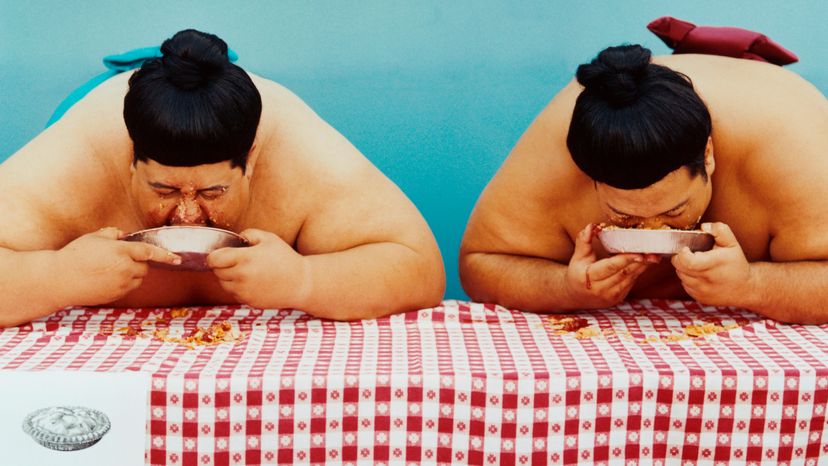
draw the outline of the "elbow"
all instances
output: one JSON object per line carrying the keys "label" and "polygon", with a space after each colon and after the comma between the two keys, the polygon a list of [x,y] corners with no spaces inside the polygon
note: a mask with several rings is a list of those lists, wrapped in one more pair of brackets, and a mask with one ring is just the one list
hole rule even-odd
{"label": "elbow", "polygon": [[472,301],[477,302],[493,302],[492,295],[485,285],[478,262],[483,253],[471,252],[461,250],[459,258],[459,275],[462,288]]}
{"label": "elbow", "polygon": [[28,321],[24,320],[16,319],[10,317],[4,312],[0,317],[0,330],[18,326]]}
{"label": "elbow", "polygon": [[446,284],[446,274],[442,260],[438,255],[436,259],[423,261],[417,271],[413,279],[402,287],[399,294],[393,303],[389,303],[382,309],[376,309],[376,313],[367,318],[375,318],[388,315],[437,307],[441,304],[445,296]]}
{"label": "elbow", "polygon": [[403,285],[398,301],[400,305],[398,310],[394,313],[435,307],[440,305],[444,299],[446,287],[446,273],[443,258],[435,241],[430,247],[414,255],[417,259],[413,268],[412,279]]}
{"label": "elbow", "polygon": [[445,268],[441,257],[438,253],[432,257],[421,261],[417,268],[412,280],[406,282],[399,290],[398,296],[389,303],[385,303],[368,312],[368,316],[362,316],[363,319],[372,319],[400,313],[409,312],[440,306],[445,296],[446,284],[446,277]]}
{"label": "elbow", "polygon": [[436,263],[429,267],[428,278],[424,281],[424,285],[421,293],[421,297],[419,302],[414,305],[419,309],[436,307],[440,305],[445,297],[446,285],[446,276],[445,269],[442,258],[438,258]]}

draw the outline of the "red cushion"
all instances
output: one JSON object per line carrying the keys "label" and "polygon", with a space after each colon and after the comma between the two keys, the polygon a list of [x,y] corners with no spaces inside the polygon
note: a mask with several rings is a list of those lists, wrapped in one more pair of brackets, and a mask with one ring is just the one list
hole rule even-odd
{"label": "red cushion", "polygon": [[762,34],[744,29],[732,27],[697,26],[691,23],[671,17],[666,16],[657,19],[648,24],[647,28],[665,42],[676,54],[685,53],[697,53],[719,55],[763,61],[779,65],[786,65],[798,61],[798,56]]}

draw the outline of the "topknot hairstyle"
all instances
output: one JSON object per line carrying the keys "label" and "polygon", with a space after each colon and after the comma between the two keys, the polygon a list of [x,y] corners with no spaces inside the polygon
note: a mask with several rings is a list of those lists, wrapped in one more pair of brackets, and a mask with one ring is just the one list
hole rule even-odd
{"label": "topknot hairstyle", "polygon": [[693,87],[691,80],[685,75],[664,66],[651,63],[651,51],[639,45],[623,45],[604,49],[590,62],[579,66],[576,74],[577,80],[584,88],[576,101],[567,138],[567,146],[576,165],[595,181],[621,189],[639,189],[652,185],[674,170],[686,166],[693,176],[700,174],[707,176],[704,166],[704,152],[711,130],[711,119],[708,109]]}
{"label": "topknot hairstyle", "polygon": [[129,88],[124,101],[124,117],[134,148],[134,162],[152,160],[166,166],[193,166],[229,161],[233,167],[241,167],[243,171],[258,128],[262,107],[261,96],[247,72],[229,61],[227,44],[215,35],[189,29],[178,32],[161,45],[162,57],[148,61],[129,79]]}

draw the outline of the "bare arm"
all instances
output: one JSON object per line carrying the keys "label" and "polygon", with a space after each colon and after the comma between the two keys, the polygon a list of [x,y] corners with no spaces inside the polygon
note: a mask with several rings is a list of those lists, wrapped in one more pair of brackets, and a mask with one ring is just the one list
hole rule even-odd
{"label": "bare arm", "polygon": [[117,240],[119,233],[115,229],[83,235],[100,227],[91,212],[100,212],[101,199],[109,199],[90,188],[103,185],[106,177],[99,174],[100,164],[88,156],[92,151],[84,137],[83,126],[71,114],[42,133],[0,166],[0,212],[4,213],[4,224],[0,231],[0,326],[12,326],[44,316],[69,305],[97,305],[112,301],[139,285],[146,270],[146,260],[170,261],[166,251],[147,245],[134,246]]}
{"label": "bare arm", "polygon": [[54,286],[48,286],[55,282],[53,263],[53,251],[19,252],[4,248],[0,248],[0,314],[0,328],[17,325],[52,313],[69,304],[57,294]]}
{"label": "bare arm", "polygon": [[[774,214],[770,250],[772,262],[751,263],[751,292],[745,295],[744,306],[781,321],[817,324],[828,323],[828,205],[828,187],[826,181],[828,171],[828,100],[809,84],[803,83],[790,91],[779,96],[780,104],[774,106],[772,121],[781,127],[770,140],[765,140],[764,151],[776,155],[777,160],[767,178],[772,196],[767,201]],[[793,154],[797,163],[784,163],[784,154]]]}
{"label": "bare arm", "polygon": [[50,154],[65,147],[82,148],[82,142],[75,136],[69,137],[65,122],[60,122],[35,138],[0,166],[0,211],[4,212],[4,226],[0,230],[0,305],[0,327],[14,325],[47,315],[69,304],[65,296],[60,295],[62,288],[56,286],[60,277],[56,276],[55,251],[65,243],[61,237],[59,224],[49,221],[53,218],[52,203],[48,200],[55,185],[50,166],[54,160]]}
{"label": "bare arm", "polygon": [[828,324],[828,312],[825,305],[828,300],[828,226],[828,186],[825,181],[828,176],[828,101],[811,86],[793,86],[788,83],[788,92],[778,91],[769,98],[775,99],[763,111],[762,123],[751,136],[758,147],[733,182],[742,184],[741,190],[751,196],[768,213],[770,234],[769,254],[771,259],[748,263],[735,236],[729,228],[720,224],[710,226],[717,237],[717,247],[709,253],[691,254],[685,251],[674,259],[686,290],[695,298],[706,303],[744,307],[779,321],[812,324]]}
{"label": "bare arm", "polygon": [[445,274],[439,250],[427,224],[415,207],[392,182],[359,156],[352,165],[339,167],[339,180],[330,179],[319,208],[307,219],[297,240],[297,251],[303,255],[309,271],[307,289],[311,290],[303,304],[303,309],[320,316],[344,320],[371,318],[414,309],[436,306],[441,301],[445,286]]}
{"label": "bare arm", "polygon": [[779,263],[763,262],[751,264],[751,278],[749,282],[749,291],[743,295],[744,300],[734,303],[738,306],[753,310],[770,318],[784,322],[808,324],[828,324],[828,310],[826,306],[828,299],[828,261],[809,261],[796,263]]}
{"label": "bare arm", "polygon": [[224,288],[240,301],[258,307],[295,307],[320,317],[342,320],[374,318],[393,313],[438,305],[443,296],[446,281],[442,261],[435,239],[423,217],[401,191],[340,134],[294,96],[285,97],[285,91],[273,96],[267,88],[262,98],[279,102],[279,114],[271,117],[279,123],[273,142],[279,179],[270,183],[283,186],[282,193],[294,199],[292,211],[301,213],[301,227],[292,245],[267,232],[267,221],[250,224],[256,230],[241,232],[253,240],[254,246],[245,250],[219,250],[207,259]]}
{"label": "bare arm", "polygon": [[[748,263],[732,230],[722,222],[702,225],[716,237],[716,245],[712,251],[693,253],[686,249],[675,256],[672,261],[686,291],[697,300],[711,305],[734,306],[750,309],[778,321],[809,324],[823,324],[828,322],[828,313],[823,305],[828,297],[828,259],[828,243],[823,235],[818,234],[801,236],[802,241],[792,251],[780,251],[780,244],[771,245],[777,249],[774,259],[781,262],[760,261]],[[813,245],[817,248],[808,251]]]}
{"label": "bare arm", "polygon": [[16,251],[0,247],[0,292],[6,297],[0,305],[0,327],[12,326],[45,316],[70,305],[94,306],[113,302],[139,287],[147,273],[147,261],[153,261],[174,264],[180,263],[180,257],[150,244],[119,241],[120,231],[116,228],[107,228],[80,237],[60,250]]}
{"label": "bare arm", "polygon": [[461,281],[465,290],[474,301],[495,302],[511,308],[532,310],[569,309],[577,305],[568,296],[565,289],[565,273],[574,247],[560,220],[567,210],[566,200],[558,194],[556,187],[573,186],[564,173],[573,173],[565,152],[565,134],[561,128],[568,123],[569,116],[561,113],[571,98],[559,95],[536,119],[521,138],[507,159],[482,193],[471,215],[461,246],[459,264]]}
{"label": "bare arm", "polygon": [[[592,182],[572,163],[565,142],[572,105],[581,88],[571,83],[550,104],[531,125],[480,197],[468,224],[460,250],[460,276],[465,290],[474,301],[498,303],[507,307],[539,312],[605,307],[621,301],[646,267],[641,256],[626,254],[599,261],[592,246],[593,236],[588,224],[596,219]],[[573,239],[568,229],[574,225],[582,231]]]}
{"label": "bare arm", "polygon": [[317,316],[340,320],[370,319],[400,312],[436,306],[441,301],[445,282],[440,279],[441,266],[427,256],[428,252],[418,251],[400,243],[387,242],[367,244],[339,252],[316,255],[305,257],[310,271],[307,297],[302,308]]}

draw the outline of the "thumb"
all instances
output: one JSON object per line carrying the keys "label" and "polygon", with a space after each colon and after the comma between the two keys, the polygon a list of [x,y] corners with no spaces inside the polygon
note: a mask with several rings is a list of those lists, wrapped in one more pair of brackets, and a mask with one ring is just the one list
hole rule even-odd
{"label": "thumb", "polygon": [[117,240],[123,236],[123,232],[119,228],[115,227],[105,227],[92,233],[92,235],[104,238]]}
{"label": "thumb", "polygon": [[247,240],[250,246],[254,246],[260,243],[270,240],[274,234],[260,229],[251,228],[243,231],[239,234],[246,240]]}
{"label": "thumb", "polygon": [[592,246],[593,225],[589,223],[575,238],[574,250],[570,262],[575,262],[587,259],[592,259],[594,262],[595,256]]}
{"label": "thumb", "polygon": [[702,230],[713,235],[715,240],[716,246],[721,247],[729,247],[738,246],[738,241],[729,226],[720,222],[716,222],[714,223],[705,223],[700,226]]}

